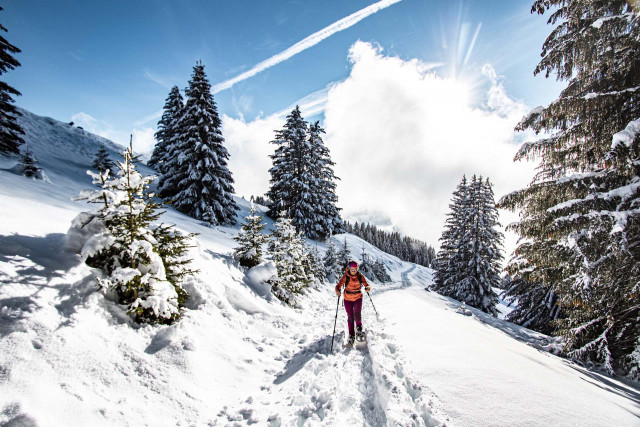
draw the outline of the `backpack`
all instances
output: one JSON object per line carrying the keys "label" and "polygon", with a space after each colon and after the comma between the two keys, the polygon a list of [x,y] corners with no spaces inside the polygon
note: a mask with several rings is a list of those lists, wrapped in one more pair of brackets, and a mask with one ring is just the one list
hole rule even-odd
{"label": "backpack", "polygon": [[[356,294],[361,293],[361,289],[357,292],[352,292],[347,290],[347,287],[350,281],[350,275],[348,274],[346,274],[346,279],[344,287],[345,288],[345,292],[351,294]],[[360,289],[362,286],[362,282],[363,282],[361,273],[359,272],[358,271],[356,276],[360,285]]]}

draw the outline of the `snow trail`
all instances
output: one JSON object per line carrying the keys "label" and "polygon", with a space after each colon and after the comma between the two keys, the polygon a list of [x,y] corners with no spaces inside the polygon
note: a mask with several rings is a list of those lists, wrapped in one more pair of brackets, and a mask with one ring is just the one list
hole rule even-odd
{"label": "snow trail", "polygon": [[[316,321],[305,322],[303,329],[308,333],[291,335],[290,344],[296,351],[284,352],[288,356],[281,370],[274,375],[271,383],[261,385],[259,392],[230,407],[224,407],[213,421],[214,425],[248,425],[256,423],[269,426],[340,425],[353,425],[376,426],[388,425],[415,426],[429,426],[442,425],[445,418],[440,411],[440,403],[433,393],[412,374],[393,337],[385,331],[385,317],[376,320],[370,302],[365,302],[363,309],[363,322],[367,331],[368,346],[362,349],[344,347],[346,317],[341,309],[339,316],[340,329],[336,334],[333,353],[330,352],[335,306],[328,300],[306,309],[314,312],[308,317]],[[401,287],[410,286],[407,276],[414,268],[405,271]]]}

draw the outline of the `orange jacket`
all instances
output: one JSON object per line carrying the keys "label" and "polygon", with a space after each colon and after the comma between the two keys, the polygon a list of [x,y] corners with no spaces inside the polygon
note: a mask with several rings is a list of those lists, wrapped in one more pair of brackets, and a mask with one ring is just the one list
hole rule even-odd
{"label": "orange jacket", "polygon": [[336,291],[340,291],[345,285],[348,275],[349,277],[349,282],[345,289],[344,295],[344,299],[348,301],[355,301],[363,296],[361,289],[362,285],[366,288],[370,287],[364,275],[359,272],[356,273],[356,275],[352,275],[347,271],[342,277],[338,283],[335,287]]}

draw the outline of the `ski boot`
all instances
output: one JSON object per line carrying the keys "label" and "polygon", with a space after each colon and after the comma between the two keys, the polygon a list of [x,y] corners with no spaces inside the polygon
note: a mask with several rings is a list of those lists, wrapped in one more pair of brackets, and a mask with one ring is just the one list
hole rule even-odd
{"label": "ski boot", "polygon": [[345,344],[345,347],[353,347],[355,340],[355,336],[350,334]]}

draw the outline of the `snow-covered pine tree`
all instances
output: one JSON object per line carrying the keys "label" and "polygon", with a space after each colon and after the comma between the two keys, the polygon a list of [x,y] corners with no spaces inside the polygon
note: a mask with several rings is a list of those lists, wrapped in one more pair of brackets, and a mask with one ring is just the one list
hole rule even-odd
{"label": "snow-covered pine tree", "polygon": [[374,270],[374,263],[366,252],[365,246],[363,244],[362,249],[361,256],[361,261],[359,265],[359,271],[367,277],[375,280],[379,280]]}
{"label": "snow-covered pine tree", "polygon": [[391,282],[391,278],[384,264],[381,260],[377,259],[373,264],[373,273],[379,282]]}
{"label": "snow-covered pine tree", "polygon": [[556,329],[555,321],[561,314],[560,307],[557,302],[557,296],[554,291],[553,287],[546,287],[536,283],[530,283],[518,277],[514,279],[502,282],[505,286],[502,296],[509,305],[515,304],[515,308],[505,317],[506,320],[524,327],[538,331],[548,335],[554,333]]}
{"label": "snow-covered pine tree", "polygon": [[338,198],[335,193],[336,189],[336,177],[333,170],[335,163],[331,160],[329,151],[322,139],[322,134],[326,132],[317,121],[309,127],[309,137],[310,151],[307,165],[310,179],[308,183],[314,206],[311,229],[302,231],[311,239],[324,239],[330,235],[343,232],[344,225],[339,213],[340,209],[336,206]]}
{"label": "snow-covered pine tree", "polygon": [[516,129],[545,133],[544,138],[523,145],[514,160],[535,159],[539,161],[539,170],[528,187],[503,197],[501,206],[520,211],[520,221],[511,227],[523,237],[515,252],[511,272],[548,289],[554,287],[566,318],[558,321],[559,333],[564,337],[568,356],[586,363],[595,363],[610,373],[617,372],[640,378],[640,209],[640,30],[638,12],[633,10],[633,3],[622,0],[601,1],[573,0],[536,0],[531,11],[543,14],[553,9],[548,23],[556,25],[542,47],[542,59],[533,73],[556,74],[557,78],[569,82],[558,98],[545,108],[539,107],[523,119]]}
{"label": "snow-covered pine tree", "polygon": [[343,245],[341,246],[336,255],[338,267],[339,268],[338,272],[339,276],[337,277],[341,277],[344,273],[349,262],[353,259],[345,237]]}
{"label": "snow-covered pine tree", "polygon": [[499,224],[498,215],[490,182],[474,175],[471,182],[465,185],[465,177],[454,194],[454,205],[459,202],[458,206],[452,206],[451,214],[447,220],[447,227],[443,233],[442,258],[438,266],[442,266],[442,271],[438,270],[436,274],[436,291],[444,295],[451,297],[497,317],[498,296],[492,289],[499,286],[500,279],[499,274],[500,270],[502,235],[496,228]]}
{"label": "snow-covered pine tree", "polygon": [[41,169],[37,164],[37,160],[28,147],[26,149],[22,156],[21,160],[21,164],[24,176],[31,178],[36,178]]}
{"label": "snow-covered pine tree", "polygon": [[307,184],[309,180],[307,175],[306,164],[309,160],[310,144],[308,140],[308,125],[301,115],[300,108],[297,106],[286,118],[286,122],[283,129],[276,132],[275,139],[270,142],[277,146],[274,154],[270,156],[272,160],[272,166],[269,171],[271,176],[270,180],[271,186],[266,196],[271,200],[267,216],[276,219],[282,211],[292,218],[296,227],[302,225],[301,231],[311,227],[310,219],[313,211],[311,194]]}
{"label": "snow-covered pine tree", "polygon": [[160,183],[164,183],[163,176],[170,172],[171,166],[176,166],[179,153],[173,153],[171,149],[176,148],[175,141],[178,130],[178,126],[184,106],[184,101],[179,89],[177,86],[173,86],[165,102],[162,116],[157,126],[158,130],[155,134],[156,144],[150,159],[147,165],[158,171],[161,175],[159,181],[159,190],[163,187]]}
{"label": "snow-covered pine tree", "polygon": [[188,99],[179,123],[175,146],[168,149],[172,156],[177,155],[178,161],[177,170],[171,171],[172,175],[166,180],[164,189],[169,193],[173,193],[172,188],[176,190],[172,202],[179,211],[213,225],[224,224],[236,224],[235,213],[239,209],[232,196],[234,192],[232,175],[227,166],[229,156],[221,132],[221,123],[211,91],[211,87],[204,70],[204,65],[198,63],[195,67],[186,92]]}
{"label": "snow-covered pine tree", "polygon": [[262,217],[256,214],[256,208],[252,201],[250,215],[245,218],[245,222],[242,226],[240,231],[234,239],[239,245],[234,251],[234,258],[239,261],[240,265],[250,268],[256,266],[262,261],[263,251],[262,246],[269,241],[269,236],[261,233],[266,224],[262,223]]}
{"label": "snow-covered pine tree", "polygon": [[[17,121],[17,117],[22,115],[14,105],[13,97],[22,95],[15,89],[3,81],[0,81],[0,154],[18,154],[20,145],[24,143],[23,137],[19,136],[25,133]],[[22,51],[8,42],[5,38],[0,35],[0,76],[11,70],[21,65],[12,55]],[[0,24],[0,31],[8,32],[4,26]]]}
{"label": "snow-covered pine tree", "polygon": [[327,249],[324,256],[323,260],[326,272],[325,276],[328,281],[336,281],[343,273],[338,265],[338,262],[336,250],[333,238],[333,236],[329,236],[326,241]]}
{"label": "snow-covered pine tree", "polygon": [[440,249],[436,257],[433,291],[446,294],[464,278],[464,267],[468,262],[469,256],[464,238],[469,227],[470,215],[470,189],[465,175],[452,195],[452,202],[449,206],[450,210],[447,216],[443,232],[440,239]]}
{"label": "snow-covered pine tree", "polygon": [[307,247],[307,252],[309,255],[309,270],[313,278],[312,280],[316,286],[321,284],[326,281],[326,277],[327,273],[324,264],[323,259],[316,245],[311,248]]}
{"label": "snow-covered pine tree", "polygon": [[100,148],[96,153],[93,161],[92,166],[95,170],[102,171],[110,170],[112,173],[116,171],[116,167],[114,163],[110,158],[107,150],[104,144],[101,144]]}
{"label": "snow-covered pine tree", "polygon": [[128,312],[132,314],[137,322],[171,324],[180,318],[180,311],[189,296],[180,283],[184,276],[195,273],[187,267],[190,261],[186,256],[188,248],[187,242],[193,235],[180,233],[164,225],[156,226],[151,225],[161,214],[148,187],[155,177],[143,177],[136,169],[134,164],[136,160],[130,147],[124,153],[124,161],[118,163],[118,177],[109,178],[109,170],[99,173],[88,172],[102,189],[83,192],[78,198],[101,204],[100,208],[94,213],[82,213],[74,220],[70,233],[81,234],[85,226],[95,232],[85,237],[81,246],[81,256],[89,266],[101,269],[106,277],[97,279],[103,290],[115,292],[120,303],[128,306]]}
{"label": "snow-covered pine tree", "polygon": [[269,247],[271,256],[276,265],[277,275],[269,281],[272,293],[279,299],[293,307],[297,306],[296,296],[311,284],[313,277],[308,261],[309,255],[302,238],[293,225],[291,220],[283,212],[275,224]]}

